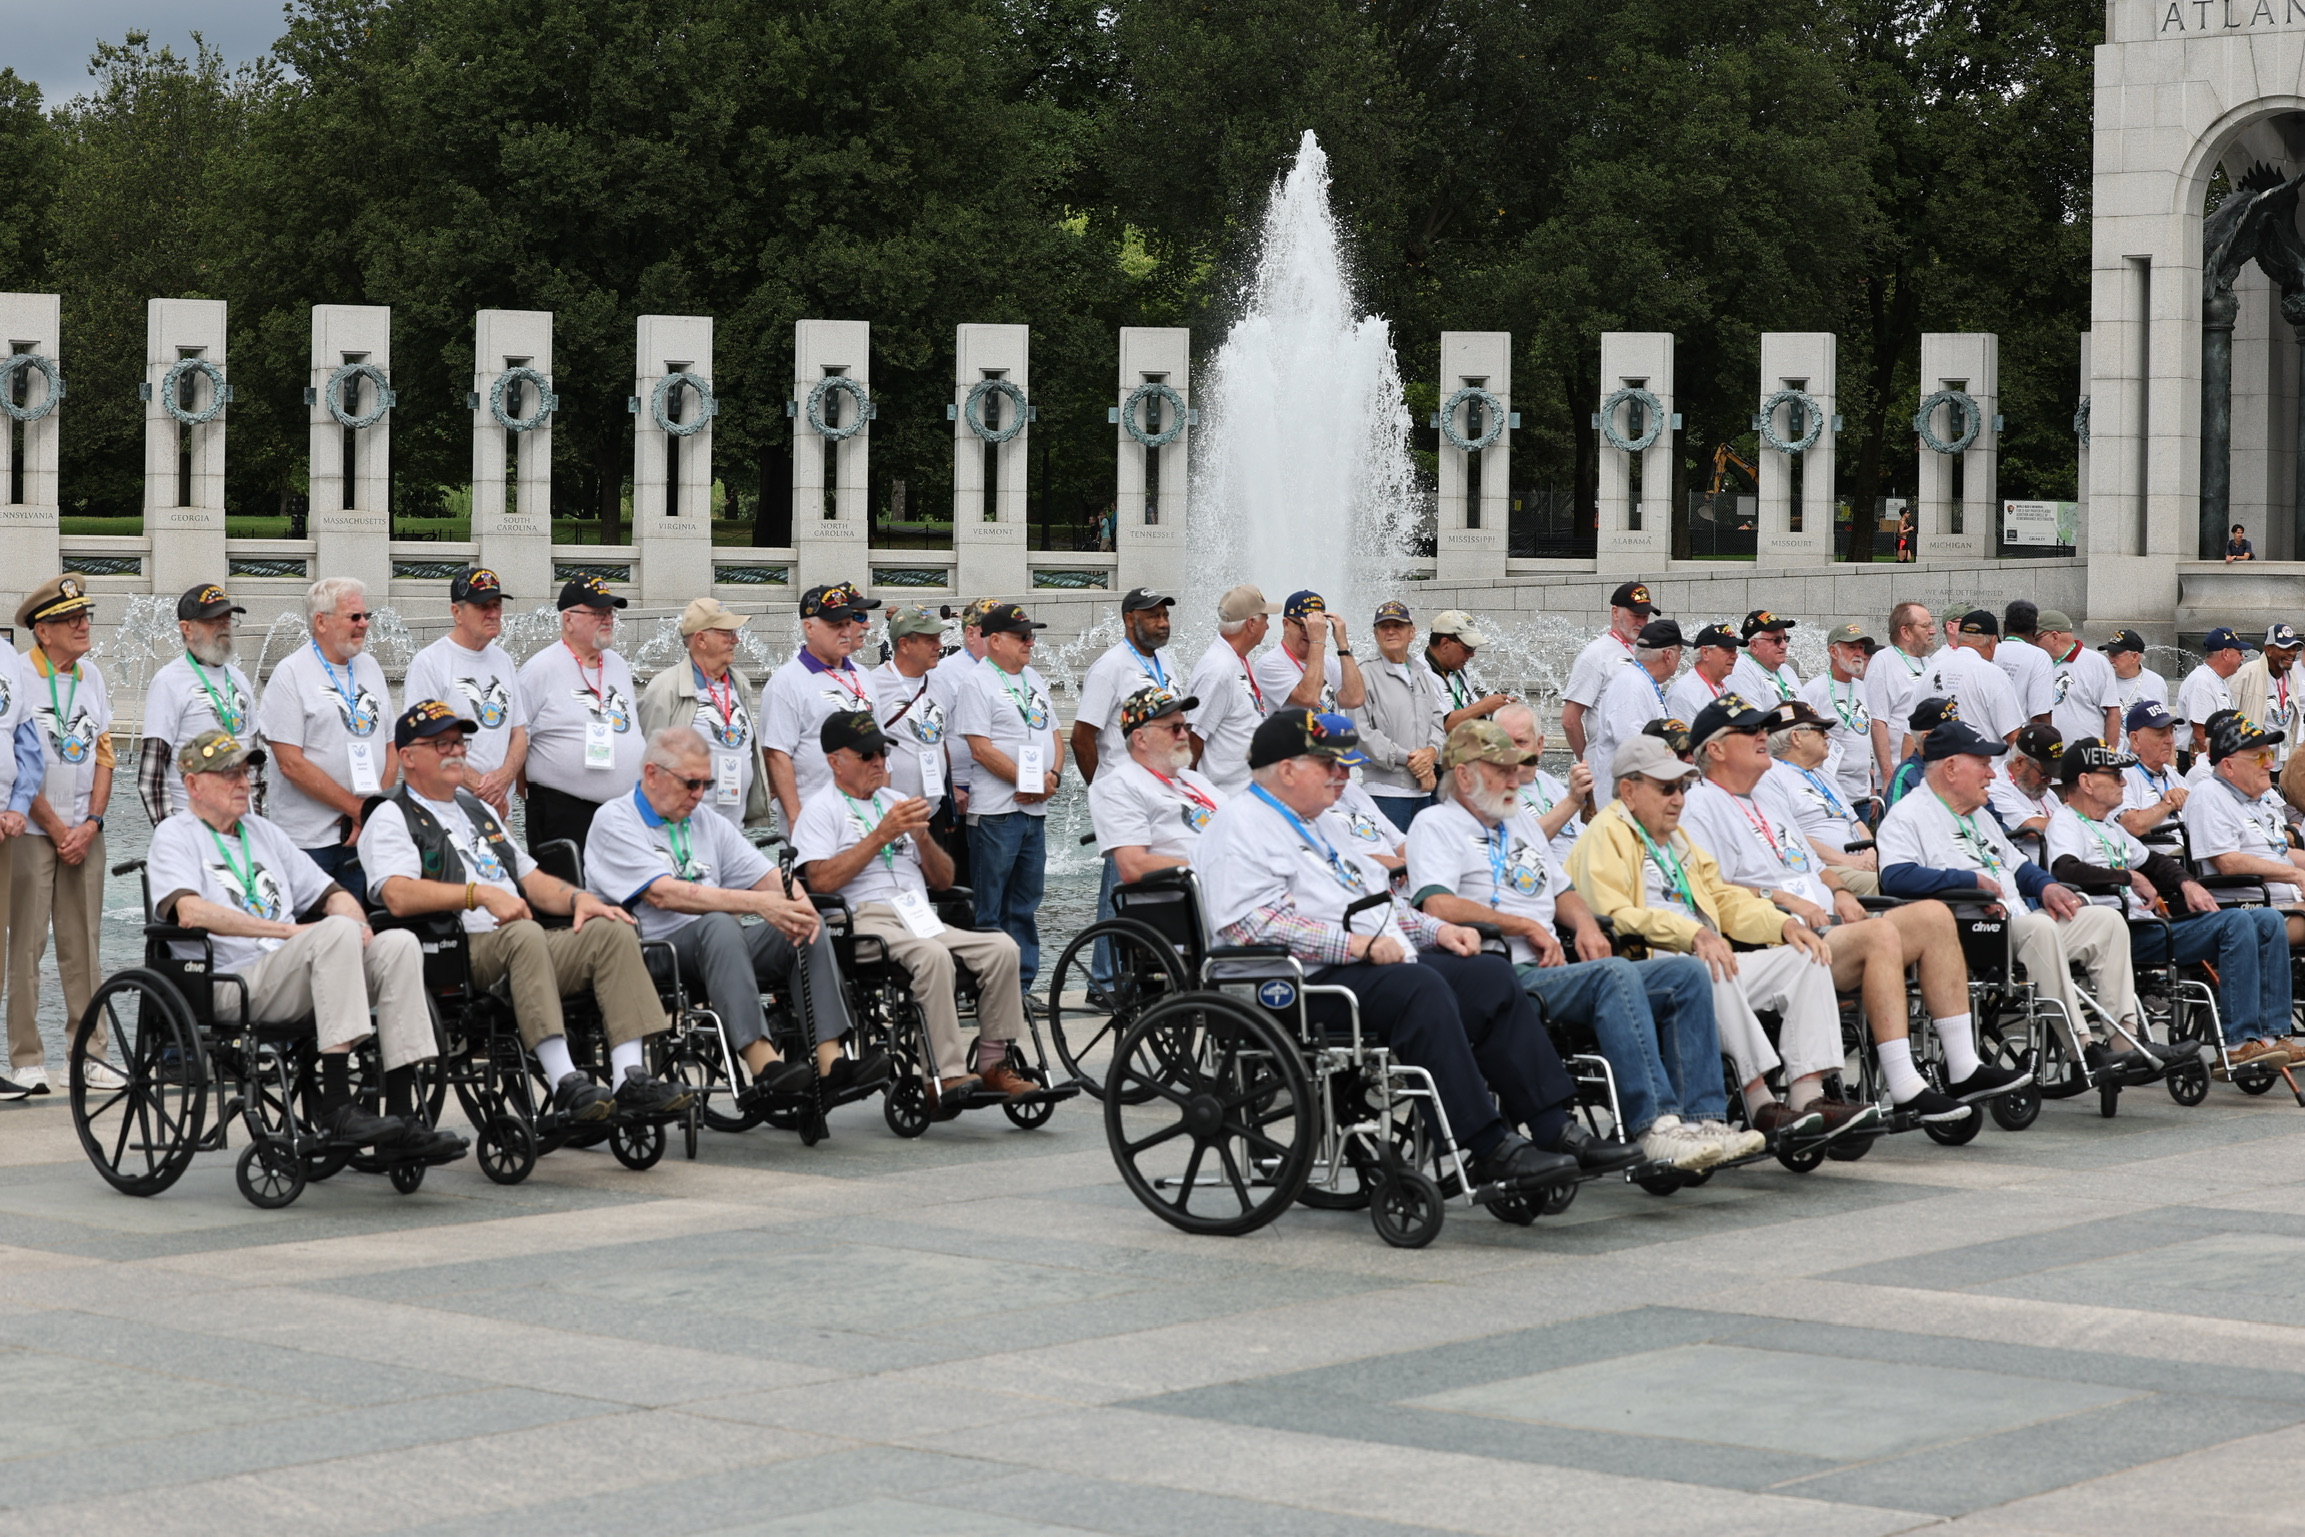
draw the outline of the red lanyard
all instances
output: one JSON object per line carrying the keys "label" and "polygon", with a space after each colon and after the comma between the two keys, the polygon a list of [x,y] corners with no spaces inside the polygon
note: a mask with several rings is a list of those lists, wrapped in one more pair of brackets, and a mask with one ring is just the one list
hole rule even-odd
{"label": "red lanyard", "polygon": [[710,678],[704,680],[707,692],[721,716],[724,726],[732,724],[734,704],[733,684],[725,675],[717,687]]}
{"label": "red lanyard", "polygon": [[1180,780],[1172,780],[1156,771],[1148,768],[1148,772],[1173,792],[1181,794],[1203,809],[1213,812],[1216,808],[1216,803],[1187,783]]}
{"label": "red lanyard", "polygon": [[1262,696],[1261,689],[1254,677],[1254,669],[1243,656],[1240,660],[1242,680],[1247,684],[1261,716],[1267,712]]}
{"label": "red lanyard", "polygon": [[1732,800],[1756,831],[1768,844],[1781,866],[1784,862],[1783,852],[1770,827],[1766,817],[1748,804],[1748,798],[1732,794]]}
{"label": "red lanyard", "polygon": [[847,659],[843,658],[841,665],[837,668],[820,665],[813,670],[831,678],[845,691],[851,693],[860,705],[866,702],[866,691],[861,681],[852,682],[846,674],[850,671]]}
{"label": "red lanyard", "polygon": [[605,652],[596,667],[602,681],[597,686],[585,677],[585,665],[571,646],[564,639],[562,643],[569,652],[579,674],[580,681],[595,698],[597,702],[605,703]]}
{"label": "red lanyard", "polygon": [[1709,690],[1713,697],[1718,698],[1724,690],[1724,684],[1715,684],[1700,673],[1696,674]]}

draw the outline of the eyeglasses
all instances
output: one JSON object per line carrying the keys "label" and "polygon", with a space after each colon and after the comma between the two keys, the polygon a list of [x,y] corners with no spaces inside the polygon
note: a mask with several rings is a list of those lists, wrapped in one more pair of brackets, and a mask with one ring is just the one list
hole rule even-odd
{"label": "eyeglasses", "polygon": [[1149,728],[1164,731],[1170,734],[1180,736],[1189,735],[1190,727],[1188,723],[1181,721],[1157,722],[1148,723]]}
{"label": "eyeglasses", "polygon": [[713,782],[711,776],[687,777],[674,774],[658,765],[651,764],[645,766],[692,793],[700,792],[711,786]]}
{"label": "eyeglasses", "polygon": [[426,745],[442,756],[461,755],[469,752],[469,744],[460,736],[451,737],[445,733],[429,738],[418,738],[410,745]]}
{"label": "eyeglasses", "polygon": [[852,749],[860,760],[870,763],[884,760],[887,756],[887,749],[883,747],[872,749]]}
{"label": "eyeglasses", "polygon": [[1631,776],[1641,783],[1668,798],[1685,796],[1688,789],[1688,781],[1684,779],[1667,782],[1657,780],[1648,776]]}

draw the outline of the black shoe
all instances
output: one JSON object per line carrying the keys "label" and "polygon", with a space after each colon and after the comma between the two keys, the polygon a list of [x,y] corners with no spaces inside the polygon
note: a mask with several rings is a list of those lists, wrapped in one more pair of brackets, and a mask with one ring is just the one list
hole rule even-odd
{"label": "black shoe", "polygon": [[11,1100],[27,1097],[32,1094],[33,1089],[0,1076],[0,1099]]}
{"label": "black shoe", "polygon": [[613,1104],[620,1111],[648,1114],[672,1113],[686,1108],[692,1093],[686,1085],[658,1080],[643,1073],[633,1072],[626,1075],[615,1091]]}
{"label": "black shoe", "polygon": [[437,1164],[452,1162],[466,1155],[469,1150],[468,1140],[455,1134],[418,1124],[409,1127],[404,1136],[393,1150],[398,1159]]}
{"label": "black shoe", "polygon": [[580,1070],[573,1070],[558,1081],[553,1092],[552,1110],[576,1122],[597,1122],[607,1119],[615,1110],[615,1099],[607,1089],[596,1083]]}
{"label": "black shoe", "polygon": [[774,1101],[790,1099],[805,1095],[810,1091],[814,1076],[806,1064],[780,1060],[769,1063],[737,1097],[738,1105],[747,1110],[762,1108]]}
{"label": "black shoe", "polygon": [[2116,1052],[2102,1043],[2092,1042],[2084,1049],[2084,1059],[2093,1078],[2099,1081],[2148,1077],[2158,1072],[2163,1065],[2162,1060],[2142,1050],[2133,1049]]}
{"label": "black shoe", "polygon": [[1894,1107],[1899,1114],[1915,1114],[1921,1122],[1928,1124],[1942,1124],[1959,1122],[1976,1113],[1974,1107],[1935,1090],[1925,1088],[1922,1092],[1909,1100],[1897,1101]]}
{"label": "black shoe", "polygon": [[406,1133],[406,1124],[397,1117],[374,1115],[356,1100],[348,1100],[322,1116],[320,1127],[334,1143],[350,1147],[397,1147]]}
{"label": "black shoe", "polygon": [[1574,1158],[1580,1170],[1587,1173],[1617,1172],[1644,1161],[1647,1156],[1638,1145],[1600,1139],[1572,1118],[1554,1139],[1549,1151]]}
{"label": "black shoe", "polygon": [[1981,1063],[1968,1077],[1950,1086],[1949,1092],[1952,1097],[1966,1103],[1993,1098],[2025,1088],[2033,1082],[2033,1074],[2028,1070],[2012,1070]]}
{"label": "black shoe", "polygon": [[872,1089],[893,1075],[893,1065],[885,1052],[869,1051],[856,1060],[843,1056],[836,1059],[825,1075],[825,1087],[828,1094],[839,1096]]}
{"label": "black shoe", "polygon": [[1499,1184],[1519,1189],[1558,1185],[1574,1179],[1579,1174],[1579,1160],[1573,1155],[1543,1151],[1516,1133],[1507,1133],[1504,1139],[1486,1156],[1477,1156],[1468,1160],[1470,1177],[1478,1184]]}
{"label": "black shoe", "polygon": [[2180,1063],[2199,1060],[2203,1048],[2198,1041],[2162,1043],[2144,1041],[2140,1043],[2142,1051],[2164,1067]]}

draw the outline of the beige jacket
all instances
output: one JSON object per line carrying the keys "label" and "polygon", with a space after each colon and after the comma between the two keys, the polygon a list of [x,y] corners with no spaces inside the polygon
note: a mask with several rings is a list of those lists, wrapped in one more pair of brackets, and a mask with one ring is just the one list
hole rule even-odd
{"label": "beige jacket", "polygon": [[[639,716],[644,738],[673,725],[692,725],[702,697],[696,683],[696,668],[685,653],[677,661],[661,670],[649,683],[640,699]],[[752,778],[743,809],[743,822],[760,825],[769,821],[773,804],[760,737],[759,698],[745,672],[732,666],[728,675],[738,697],[751,719]]]}

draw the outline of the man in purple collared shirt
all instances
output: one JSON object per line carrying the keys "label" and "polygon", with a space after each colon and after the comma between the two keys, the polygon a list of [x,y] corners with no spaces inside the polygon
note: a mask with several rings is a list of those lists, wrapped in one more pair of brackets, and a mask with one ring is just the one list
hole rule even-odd
{"label": "man in purple collared shirt", "polygon": [[881,606],[852,583],[811,587],[800,599],[804,649],[771,676],[763,692],[761,733],[770,784],[788,834],[797,822],[803,803],[831,783],[831,773],[818,739],[824,719],[837,712],[874,709],[877,701],[869,673],[850,659],[864,639],[869,611]]}

